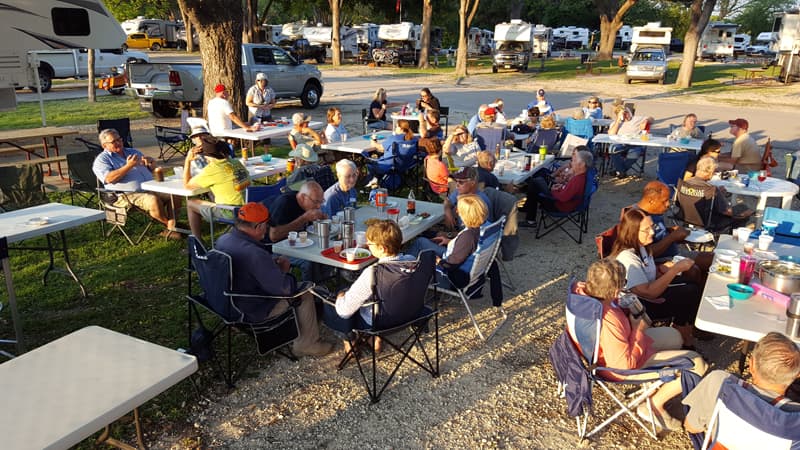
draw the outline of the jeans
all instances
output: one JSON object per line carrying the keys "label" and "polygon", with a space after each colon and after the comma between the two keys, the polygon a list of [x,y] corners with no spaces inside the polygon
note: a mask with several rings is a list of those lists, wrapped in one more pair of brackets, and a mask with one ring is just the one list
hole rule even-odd
{"label": "jeans", "polygon": [[370,328],[370,324],[367,324],[361,315],[361,310],[357,311],[349,318],[343,318],[337,314],[335,307],[325,302],[323,312],[323,321],[326,326],[335,332],[337,336],[345,340],[350,334],[353,329],[366,329]]}
{"label": "jeans", "polygon": [[636,160],[640,158],[645,149],[644,147],[618,146],[612,146],[610,157],[614,170],[624,174],[635,164]]}
{"label": "jeans", "polygon": [[442,257],[447,247],[439,245],[427,238],[422,236],[420,236],[415,239],[406,247],[405,254],[417,257],[422,251],[428,250],[432,250],[437,256]]}

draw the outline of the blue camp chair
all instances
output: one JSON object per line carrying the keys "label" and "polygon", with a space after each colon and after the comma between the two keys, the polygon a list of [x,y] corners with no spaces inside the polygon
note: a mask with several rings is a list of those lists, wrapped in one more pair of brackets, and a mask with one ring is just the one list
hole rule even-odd
{"label": "blue camp chair", "polygon": [[710,449],[723,448],[729,450],[758,449],[785,450],[800,448],[800,412],[788,412],[780,409],[780,405],[788,399],[783,399],[775,405],[768,403],[743,386],[741,380],[729,378],[722,383],[714,411],[709,422],[702,449]]}
{"label": "blue camp chair", "polygon": [[[586,184],[581,202],[574,210],[565,212],[557,211],[549,211],[541,207],[539,209],[539,216],[536,227],[536,238],[538,239],[548,234],[552,231],[557,228],[563,231],[579,245],[582,241],[582,235],[588,231],[588,224],[589,208],[592,197],[599,187],[599,181],[596,169],[590,167],[586,173]],[[566,227],[572,224],[578,227],[577,236],[573,235]],[[540,193],[539,195],[546,198],[550,193]]]}
{"label": "blue camp chair", "polygon": [[420,177],[416,176],[416,170],[420,165],[421,157],[418,153],[417,140],[397,142],[393,143],[392,147],[377,159],[371,158],[368,151],[364,151],[362,154],[366,163],[368,178],[375,177],[380,187],[385,188],[391,192],[399,190],[404,184],[404,177],[410,183],[417,184]]}
{"label": "blue camp chair", "polygon": [[782,243],[794,245],[800,245],[800,211],[788,210],[772,207],[767,207],[764,212],[763,220],[772,220],[778,222],[778,226],[775,231],[774,241],[778,243]]}
{"label": "blue camp chair", "polygon": [[658,155],[657,179],[663,183],[670,187],[671,198],[673,197],[678,181],[682,179],[691,156],[690,152],[663,152]]}
{"label": "blue camp chair", "polygon": [[[656,438],[655,420],[649,398],[662,384],[674,380],[681,370],[687,370],[693,367],[692,361],[684,357],[675,358],[658,366],[627,370],[604,367],[598,367],[599,339],[602,323],[603,306],[599,300],[574,293],[577,281],[573,278],[569,284],[566,303],[567,330],[550,349],[549,356],[557,376],[559,393],[566,397],[569,414],[576,418],[579,438],[589,437],[601,430],[625,413],[652,437]],[[593,411],[592,388],[596,384],[621,408],[587,433],[586,430],[589,417]],[[652,376],[642,380],[612,381],[603,377],[603,373],[612,373],[618,376],[649,374]],[[646,424],[636,413],[636,408],[647,401],[650,419]],[[638,388],[635,393],[626,395],[624,388],[628,388],[632,385]]]}

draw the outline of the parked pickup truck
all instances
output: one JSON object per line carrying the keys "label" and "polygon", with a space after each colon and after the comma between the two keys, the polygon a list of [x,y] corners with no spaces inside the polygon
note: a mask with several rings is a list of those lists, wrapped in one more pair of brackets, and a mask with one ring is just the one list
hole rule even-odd
{"label": "parked pickup truck", "polygon": [[307,59],[311,59],[315,60],[320,64],[325,64],[326,51],[324,47],[316,45],[311,45],[307,39],[297,39],[295,40],[289,40],[281,41],[280,47],[289,52],[293,57],[299,61],[303,61]]}
{"label": "parked pickup truck", "polygon": [[[49,91],[52,85],[52,79],[77,78],[84,78],[88,76],[88,49],[62,49],[60,50],[44,50],[35,52],[39,60],[39,75],[42,93]],[[134,51],[128,52],[121,49],[101,49],[95,51],[95,75],[99,77],[104,75],[108,75],[120,70],[121,65],[131,62],[148,62],[149,58],[145,53]]]}
{"label": "parked pickup truck", "polygon": [[[141,109],[152,113],[158,117],[172,117],[176,116],[182,104],[188,103],[194,108],[203,108],[203,74],[201,64],[195,63],[145,63],[128,65],[128,84],[126,94],[139,99]],[[315,66],[301,63],[284,50],[276,46],[261,44],[243,44],[242,49],[242,66],[245,90],[253,85],[257,73],[262,72],[268,75],[270,85],[275,91],[278,98],[299,98],[305,108],[313,109],[319,105],[323,90],[322,74]],[[245,96],[246,90],[239,94]]]}

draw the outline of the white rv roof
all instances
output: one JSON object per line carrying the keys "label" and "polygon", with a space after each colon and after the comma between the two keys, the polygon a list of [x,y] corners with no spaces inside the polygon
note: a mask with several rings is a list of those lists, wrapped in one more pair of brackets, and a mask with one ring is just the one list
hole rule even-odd
{"label": "white rv roof", "polygon": [[0,5],[0,49],[5,50],[30,51],[69,48],[119,48],[125,42],[126,36],[120,24],[111,14],[100,0],[4,0]]}

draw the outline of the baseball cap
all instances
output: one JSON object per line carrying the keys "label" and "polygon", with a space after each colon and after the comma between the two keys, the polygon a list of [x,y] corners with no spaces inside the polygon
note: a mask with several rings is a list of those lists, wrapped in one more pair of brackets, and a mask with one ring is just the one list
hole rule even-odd
{"label": "baseball cap", "polygon": [[222,84],[217,84],[214,89],[215,93],[220,93],[224,91],[225,91],[225,86]]}
{"label": "baseball cap", "polygon": [[738,119],[730,120],[728,121],[729,125],[734,125],[738,127],[746,130],[749,129],[749,122],[746,120],[742,118],[736,118]]}
{"label": "baseball cap", "polygon": [[266,206],[259,202],[249,202],[239,208],[238,215],[239,219],[252,223],[260,223],[269,220],[270,215]]}
{"label": "baseball cap", "polygon": [[489,107],[484,110],[484,115],[496,115],[496,111],[495,108],[491,107]]}
{"label": "baseball cap", "polygon": [[316,151],[308,145],[302,143],[297,145],[295,149],[288,153],[290,157],[303,159],[304,161],[311,162],[315,162],[319,159]]}
{"label": "baseball cap", "polygon": [[292,119],[293,124],[297,125],[310,121],[311,117],[307,114],[298,112],[298,113],[293,114]]}
{"label": "baseball cap", "polygon": [[206,134],[210,134],[209,131],[206,126],[202,125],[197,125],[197,126],[191,128],[191,133],[189,137],[192,138],[199,135]]}
{"label": "baseball cap", "polygon": [[477,179],[477,172],[475,168],[471,167],[463,167],[457,172],[452,175],[452,178],[458,180],[473,180]]}
{"label": "baseball cap", "polygon": [[540,89],[537,91],[537,95],[540,96],[544,97],[545,96],[545,92],[544,89]]}
{"label": "baseball cap", "polygon": [[265,73],[259,72],[256,76],[256,81],[263,80],[268,80],[268,79]]}

